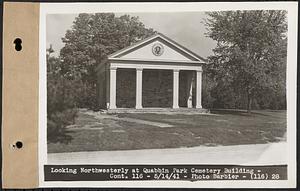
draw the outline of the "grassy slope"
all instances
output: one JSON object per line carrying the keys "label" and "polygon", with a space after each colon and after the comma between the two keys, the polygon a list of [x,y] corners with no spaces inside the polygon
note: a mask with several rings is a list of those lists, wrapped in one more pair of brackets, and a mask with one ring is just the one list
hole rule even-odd
{"label": "grassy slope", "polygon": [[[64,143],[48,143],[48,152],[65,152],[88,151],[113,150],[141,149],[158,148],[168,148],[189,147],[203,145],[208,145],[212,146],[217,145],[257,144],[261,143],[276,142],[282,139],[286,131],[286,111],[256,111],[251,114],[237,111],[212,111],[213,115],[176,115],[154,114],[118,114],[118,117],[123,117],[141,119],[149,121],[153,121],[175,125],[173,127],[163,128],[147,125],[142,125],[132,122],[118,121],[111,119],[107,119],[99,120],[86,114],[80,113],[76,123],[77,128],[68,130],[66,137],[71,137],[70,140]],[[85,127],[88,123],[88,128]]]}

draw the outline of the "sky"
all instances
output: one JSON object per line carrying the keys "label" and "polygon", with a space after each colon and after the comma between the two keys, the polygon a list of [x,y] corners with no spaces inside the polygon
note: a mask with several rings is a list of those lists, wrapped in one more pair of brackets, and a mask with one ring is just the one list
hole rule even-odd
{"label": "sky", "polygon": [[[201,56],[206,58],[208,56],[212,54],[212,50],[215,46],[216,42],[206,36],[205,34],[207,31],[204,25],[203,21],[206,17],[205,12],[181,12],[179,13],[174,12],[170,13],[117,13],[116,16],[120,16],[124,14],[128,14],[131,16],[138,16],[141,22],[143,22],[146,28],[152,28],[156,31],[163,34],[168,37],[187,48]],[[55,50],[54,55],[57,56],[59,55],[59,51],[64,45],[61,39],[65,34],[68,29],[70,29],[77,14],[53,14],[47,15],[46,22],[46,36],[47,48],[51,43],[54,50]]]}

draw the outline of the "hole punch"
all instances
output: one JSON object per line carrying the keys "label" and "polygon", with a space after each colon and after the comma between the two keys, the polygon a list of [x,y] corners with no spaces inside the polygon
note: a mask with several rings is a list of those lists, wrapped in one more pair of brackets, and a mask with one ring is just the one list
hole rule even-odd
{"label": "hole punch", "polygon": [[15,44],[15,50],[17,51],[21,51],[22,49],[22,40],[20,38],[16,38],[13,43]]}
{"label": "hole punch", "polygon": [[23,147],[23,143],[21,141],[17,141],[14,146],[15,147],[19,149],[21,149]]}

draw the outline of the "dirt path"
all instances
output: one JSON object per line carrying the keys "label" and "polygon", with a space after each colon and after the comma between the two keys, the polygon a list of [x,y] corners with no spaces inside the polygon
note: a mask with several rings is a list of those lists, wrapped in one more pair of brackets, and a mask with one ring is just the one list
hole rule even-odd
{"label": "dirt path", "polygon": [[83,152],[61,153],[56,153],[48,154],[48,164],[125,164],[137,164],[141,163],[146,164],[176,164],[180,163],[189,164],[225,164],[271,165],[287,164],[286,154],[287,148],[286,142],[279,142],[281,143],[258,144],[244,145],[228,146],[206,147],[205,146],[186,148],[162,149],[129,150],[125,151],[103,151]]}
{"label": "dirt path", "polygon": [[155,122],[147,120],[143,120],[139,119],[125,117],[121,118],[117,117],[118,116],[104,114],[89,111],[84,113],[90,115],[100,120],[107,119],[112,119],[118,121],[123,121],[127,122],[136,123],[143,125],[147,125],[159,127],[164,128],[169,127],[173,127],[173,125],[166,123]]}

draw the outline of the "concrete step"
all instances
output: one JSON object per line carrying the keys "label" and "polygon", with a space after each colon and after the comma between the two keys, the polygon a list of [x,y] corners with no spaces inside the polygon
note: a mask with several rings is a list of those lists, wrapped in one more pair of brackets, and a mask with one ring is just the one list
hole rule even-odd
{"label": "concrete step", "polygon": [[192,114],[193,113],[210,113],[209,109],[199,108],[179,108],[175,109],[171,108],[144,108],[140,109],[130,108],[116,108],[118,109],[113,109],[103,110],[103,112],[114,114],[112,113],[171,113],[169,112],[176,113],[181,113],[183,114],[188,113]]}

